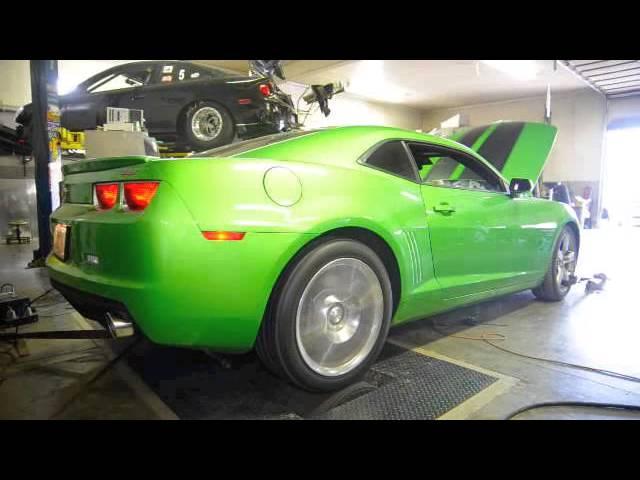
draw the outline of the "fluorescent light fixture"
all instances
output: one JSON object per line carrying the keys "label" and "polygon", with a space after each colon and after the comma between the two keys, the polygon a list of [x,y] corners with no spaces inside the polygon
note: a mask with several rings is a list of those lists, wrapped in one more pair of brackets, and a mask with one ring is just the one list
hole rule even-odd
{"label": "fluorescent light fixture", "polygon": [[526,81],[535,79],[539,72],[539,68],[535,60],[481,60],[481,62],[493,68],[519,80]]}

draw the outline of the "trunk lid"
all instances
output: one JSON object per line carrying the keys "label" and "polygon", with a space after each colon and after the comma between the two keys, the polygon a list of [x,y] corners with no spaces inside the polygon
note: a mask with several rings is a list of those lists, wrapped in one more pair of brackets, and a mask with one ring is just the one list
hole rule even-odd
{"label": "trunk lid", "polygon": [[122,167],[138,165],[144,164],[158,159],[157,157],[139,156],[128,156],[126,157],[110,157],[84,160],[74,161],[63,166],[62,170],[64,175],[69,175],[81,173],[95,172],[120,168]]}

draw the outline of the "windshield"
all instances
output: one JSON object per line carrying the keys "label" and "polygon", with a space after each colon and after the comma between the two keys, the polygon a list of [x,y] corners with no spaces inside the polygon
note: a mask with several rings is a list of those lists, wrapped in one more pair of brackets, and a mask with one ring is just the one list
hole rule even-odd
{"label": "windshield", "polygon": [[223,146],[201,152],[194,153],[189,155],[191,157],[227,157],[237,155],[249,151],[267,146],[271,144],[313,133],[319,130],[295,130],[291,131],[269,135],[247,140],[228,145]]}

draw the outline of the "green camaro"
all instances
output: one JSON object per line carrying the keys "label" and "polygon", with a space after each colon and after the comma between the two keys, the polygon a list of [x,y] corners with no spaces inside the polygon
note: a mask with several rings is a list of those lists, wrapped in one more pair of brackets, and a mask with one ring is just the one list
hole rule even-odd
{"label": "green camaro", "polygon": [[537,198],[531,193],[556,138],[556,127],[538,123],[504,122],[459,132],[454,140],[401,129],[382,127],[342,127],[283,133],[228,145],[185,159],[133,157],[86,160],[65,165],[64,204],[51,215],[55,246],[47,261],[52,283],[81,314],[110,326],[132,324],[154,343],[226,352],[244,352],[255,348],[266,367],[304,388],[321,392],[343,387],[365,371],[380,352],[390,326],[507,293],[530,289],[542,300],[561,300],[570,289],[579,246],[579,229],[575,213],[564,204]]}

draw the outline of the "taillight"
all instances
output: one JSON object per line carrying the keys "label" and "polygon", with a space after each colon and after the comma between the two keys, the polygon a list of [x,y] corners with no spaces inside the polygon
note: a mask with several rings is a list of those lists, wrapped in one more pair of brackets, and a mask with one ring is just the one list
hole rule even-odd
{"label": "taillight", "polygon": [[262,95],[266,97],[271,95],[272,92],[270,84],[260,84],[259,87],[259,91],[260,91]]}
{"label": "taillight", "polygon": [[129,209],[137,211],[144,210],[150,203],[155,194],[159,184],[159,182],[124,182],[124,193],[125,201]]}
{"label": "taillight", "polygon": [[202,233],[204,237],[208,240],[241,240],[245,237],[245,232],[240,232],[218,231],[203,231]]}
{"label": "taillight", "polygon": [[112,183],[108,184],[96,184],[95,187],[96,198],[99,206],[102,209],[110,209],[114,207],[117,201],[118,195],[119,185],[116,183]]}

